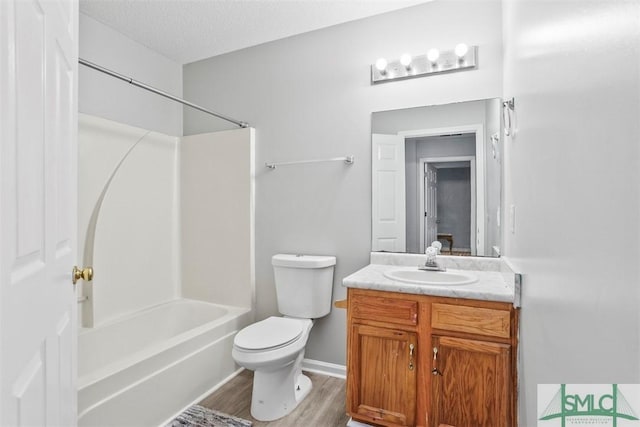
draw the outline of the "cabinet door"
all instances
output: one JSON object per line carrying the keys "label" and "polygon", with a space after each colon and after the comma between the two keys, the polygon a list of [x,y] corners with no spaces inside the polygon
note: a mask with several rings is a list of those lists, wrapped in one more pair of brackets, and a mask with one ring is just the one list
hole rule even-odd
{"label": "cabinet door", "polygon": [[442,336],[434,336],[432,340],[434,357],[433,366],[437,371],[432,377],[432,412],[434,419],[432,425],[437,426],[442,424],[460,427],[510,427],[510,345]]}
{"label": "cabinet door", "polygon": [[379,424],[393,426],[412,426],[415,420],[416,402],[417,341],[416,333],[395,329],[381,328],[358,324],[353,324],[350,331],[348,359],[347,404],[349,413],[354,417],[363,421],[369,421]]}

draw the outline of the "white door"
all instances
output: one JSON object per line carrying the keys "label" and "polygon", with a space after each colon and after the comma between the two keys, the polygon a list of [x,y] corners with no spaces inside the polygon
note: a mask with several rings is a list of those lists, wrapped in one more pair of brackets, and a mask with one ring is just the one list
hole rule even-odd
{"label": "white door", "polygon": [[431,243],[437,240],[437,225],[438,221],[437,210],[437,171],[436,167],[429,163],[425,163],[424,178],[424,210],[425,232],[425,248],[431,245]]}
{"label": "white door", "polygon": [[64,0],[1,0],[0,5],[0,133],[0,304],[0,426],[76,425],[76,299],[70,273],[76,257],[76,209],[77,45],[78,11],[76,2]]}
{"label": "white door", "polygon": [[405,149],[404,137],[396,135],[372,134],[372,173],[373,177],[372,206],[373,217],[372,232],[372,251],[406,252],[406,248],[405,161]]}

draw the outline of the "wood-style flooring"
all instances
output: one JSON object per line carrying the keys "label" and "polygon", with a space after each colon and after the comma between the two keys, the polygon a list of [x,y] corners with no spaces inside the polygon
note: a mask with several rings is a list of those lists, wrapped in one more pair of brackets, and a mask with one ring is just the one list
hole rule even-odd
{"label": "wood-style flooring", "polygon": [[253,372],[245,370],[199,403],[202,406],[252,421],[254,427],[332,427],[345,426],[349,418],[345,411],[346,387],[345,380],[341,379],[307,372],[304,373],[311,379],[313,386],[310,393],[291,414],[281,419],[269,422],[258,421],[251,417],[250,412]]}

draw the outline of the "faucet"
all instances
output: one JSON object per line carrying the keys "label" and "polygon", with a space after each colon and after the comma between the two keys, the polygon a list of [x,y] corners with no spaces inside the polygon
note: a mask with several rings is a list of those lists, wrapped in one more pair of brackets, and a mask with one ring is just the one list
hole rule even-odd
{"label": "faucet", "polygon": [[440,251],[441,247],[441,243],[438,241],[433,241],[431,246],[427,247],[425,251],[426,257],[426,261],[423,267],[419,267],[420,270],[439,271],[446,271],[446,268],[440,265],[437,260],[437,255]]}

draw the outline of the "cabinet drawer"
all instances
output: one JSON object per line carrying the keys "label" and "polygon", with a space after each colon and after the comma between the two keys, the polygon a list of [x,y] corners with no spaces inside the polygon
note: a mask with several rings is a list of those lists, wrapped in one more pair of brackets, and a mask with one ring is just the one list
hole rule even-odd
{"label": "cabinet drawer", "polygon": [[353,295],[350,299],[349,311],[350,309],[354,318],[366,319],[403,325],[417,325],[418,321],[418,302],[414,301],[401,299],[373,296]]}
{"label": "cabinet drawer", "polygon": [[510,338],[510,311],[502,310],[436,303],[435,302],[432,306],[432,328],[453,331],[471,333],[480,335],[504,338]]}

